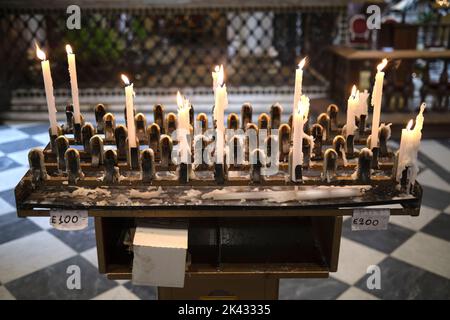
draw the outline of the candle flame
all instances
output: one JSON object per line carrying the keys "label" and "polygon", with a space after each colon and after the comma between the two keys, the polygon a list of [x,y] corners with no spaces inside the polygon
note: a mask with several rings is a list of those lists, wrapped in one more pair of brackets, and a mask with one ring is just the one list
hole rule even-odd
{"label": "candle flame", "polygon": [[66,48],[67,55],[68,54],[72,54],[73,52],[71,47],[68,43],[65,48]]}
{"label": "candle flame", "polygon": [[408,131],[411,130],[411,129],[413,125],[413,119],[410,119],[410,120],[407,125],[406,128]]}
{"label": "candle flame", "polygon": [[176,96],[177,101],[177,105],[179,109],[183,108],[183,106],[184,100],[179,91],[177,91],[177,98]]}
{"label": "candle flame", "polygon": [[424,111],[426,107],[426,103],[424,102],[423,102],[420,107],[420,111],[419,114],[423,114]]}
{"label": "candle flame", "polygon": [[353,85],[351,93],[351,95],[354,99],[355,98],[357,91],[356,85]]}
{"label": "candle flame", "polygon": [[130,85],[130,81],[129,81],[128,77],[123,74],[122,73],[121,78],[125,84],[125,85],[129,86],[127,85]]}
{"label": "candle flame", "polygon": [[301,71],[305,65],[307,57],[304,58],[299,62],[298,67]]}
{"label": "candle flame", "polygon": [[218,86],[222,86],[224,82],[224,72],[223,65],[221,65],[219,69],[218,74],[217,82]]}
{"label": "candle flame", "polygon": [[388,61],[385,57],[382,61],[377,67],[378,72],[380,72],[384,69],[388,62]]}
{"label": "candle flame", "polygon": [[36,44],[36,51],[37,57],[41,60],[46,60],[46,57],[45,52],[40,49],[37,43]]}

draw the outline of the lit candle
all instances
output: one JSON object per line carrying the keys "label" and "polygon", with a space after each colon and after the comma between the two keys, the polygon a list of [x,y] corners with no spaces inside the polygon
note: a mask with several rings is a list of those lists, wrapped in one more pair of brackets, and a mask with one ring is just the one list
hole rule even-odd
{"label": "lit candle", "polygon": [[77,79],[76,64],[75,55],[72,51],[72,49],[70,45],[66,45],[66,49],[69,69],[72,96],[74,112],[74,122],[80,125],[81,121],[80,108],[79,103],[78,86]]}
{"label": "lit candle", "polygon": [[422,134],[421,131],[423,127],[424,118],[423,114],[426,104],[422,103],[419,114],[417,116],[415,126],[412,130],[413,120],[411,119],[405,129],[402,129],[401,139],[400,144],[398,155],[398,159],[396,176],[396,180],[400,182],[403,172],[408,166],[410,169],[407,177],[408,185],[414,185],[417,175],[418,171],[417,158]]}
{"label": "lit candle", "polygon": [[303,129],[308,116],[310,103],[309,98],[302,94],[299,101],[299,105],[296,112],[294,113],[293,118],[292,124],[293,128],[293,138],[292,140],[293,144],[292,155],[291,178],[294,181],[296,181],[295,176],[295,169],[297,165],[303,165],[303,156],[302,145],[303,139],[305,135]]}
{"label": "lit candle", "polygon": [[306,57],[300,61],[296,70],[295,79],[294,103],[293,108],[293,114],[295,114],[299,105],[300,98],[302,94],[302,90],[303,72],[303,68],[306,62]]}
{"label": "lit candle", "polygon": [[37,57],[41,60],[41,64],[44,82],[48,111],[51,130],[52,135],[57,135],[57,127],[56,112],[57,112],[55,104],[55,100],[53,92],[53,85],[50,67],[49,60],[48,61],[45,54],[36,43],[36,49]]}
{"label": "lit candle", "polygon": [[180,92],[178,90],[177,95],[177,99],[178,113],[177,122],[178,120],[177,129],[177,139],[178,139],[181,162],[186,164],[189,163],[188,160],[190,151],[190,147],[188,141],[187,136],[190,132],[190,124],[189,120],[190,104],[189,100],[181,96]]}
{"label": "lit candle", "polygon": [[122,74],[121,77],[126,86],[125,85],[126,107],[127,123],[128,139],[129,147],[132,148],[136,147],[136,136],[134,116],[134,101],[133,103],[134,96],[134,92],[133,85],[126,76]]}
{"label": "lit candle", "polygon": [[355,84],[352,88],[351,95],[349,96],[347,108],[347,117],[346,128],[345,133],[346,131],[346,136],[353,135],[356,129],[355,118],[358,112],[359,106],[359,91],[357,91]]}
{"label": "lit candle", "polygon": [[372,124],[371,137],[371,149],[378,147],[378,133],[380,121],[381,111],[382,94],[384,77],[385,73],[381,71],[387,64],[387,59],[383,59],[381,63],[377,67],[377,72],[375,78],[375,82],[373,90],[372,95],[371,105],[374,107],[373,112]]}
{"label": "lit candle", "polygon": [[217,85],[215,93],[215,101],[214,114],[213,114],[216,127],[216,145],[215,149],[216,155],[216,163],[221,164],[223,163],[224,153],[224,135],[225,131],[224,124],[224,111],[227,107],[228,103],[226,86],[224,83],[224,72],[223,67],[221,64],[219,71],[217,79]]}

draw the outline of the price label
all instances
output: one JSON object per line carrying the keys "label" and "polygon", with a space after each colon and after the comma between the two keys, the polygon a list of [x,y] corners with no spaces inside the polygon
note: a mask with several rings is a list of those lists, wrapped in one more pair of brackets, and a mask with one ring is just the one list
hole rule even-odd
{"label": "price label", "polygon": [[390,214],[390,209],[356,209],[353,211],[352,224],[352,231],[371,230],[386,230],[388,225]]}
{"label": "price label", "polygon": [[50,225],[59,230],[72,231],[85,229],[88,225],[88,212],[85,210],[50,210]]}

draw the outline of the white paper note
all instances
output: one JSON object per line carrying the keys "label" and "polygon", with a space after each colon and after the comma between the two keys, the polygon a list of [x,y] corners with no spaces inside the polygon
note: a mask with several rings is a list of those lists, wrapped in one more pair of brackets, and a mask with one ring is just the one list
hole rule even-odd
{"label": "white paper note", "polygon": [[390,214],[390,209],[354,209],[353,213],[352,222],[352,231],[371,230],[386,230],[388,225]]}
{"label": "white paper note", "polygon": [[88,226],[88,210],[60,210],[56,209],[50,211],[50,225],[54,227],[55,229],[69,231],[82,230]]}

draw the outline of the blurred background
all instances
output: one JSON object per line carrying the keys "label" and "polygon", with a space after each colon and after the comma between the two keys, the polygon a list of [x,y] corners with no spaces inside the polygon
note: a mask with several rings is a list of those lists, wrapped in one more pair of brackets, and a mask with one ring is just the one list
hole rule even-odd
{"label": "blurred background", "polygon": [[[308,56],[308,63],[305,69],[304,90],[312,99],[319,99],[312,106],[321,112],[332,101],[343,109],[353,83],[361,90],[371,88],[377,63],[386,56],[391,62],[387,68],[383,104],[384,121],[404,124],[404,117],[400,114],[416,110],[422,101],[428,101],[428,111],[439,114],[428,118],[428,124],[436,122],[436,130],[428,130],[425,135],[442,135],[442,122],[450,125],[448,91],[448,56],[450,29],[448,1],[441,0],[361,1],[331,0],[273,1],[218,1],[188,0],[160,1],[133,0],[69,1],[48,1],[18,0],[2,2],[0,9],[1,25],[0,59],[3,63],[0,73],[1,118],[5,120],[47,120],[46,107],[40,63],[36,58],[35,42],[45,50],[50,61],[59,116],[64,119],[65,106],[71,101],[65,44],[70,43],[76,55],[81,104],[85,116],[92,112],[94,105],[100,102],[109,105],[111,111],[123,107],[124,99],[120,73],[126,73],[135,84],[136,96],[139,112],[150,111],[154,103],[165,103],[169,109],[174,108],[176,90],[180,90],[192,100],[196,111],[210,111],[213,99],[211,72],[216,64],[224,64],[232,111],[247,101],[253,103],[258,112],[265,111],[273,103],[289,104],[292,99],[295,67],[303,57]],[[70,15],[66,10],[69,5],[77,2],[81,10],[81,29],[69,30],[65,24]],[[376,4],[381,14],[380,29],[369,29],[367,22],[367,6]]]}

